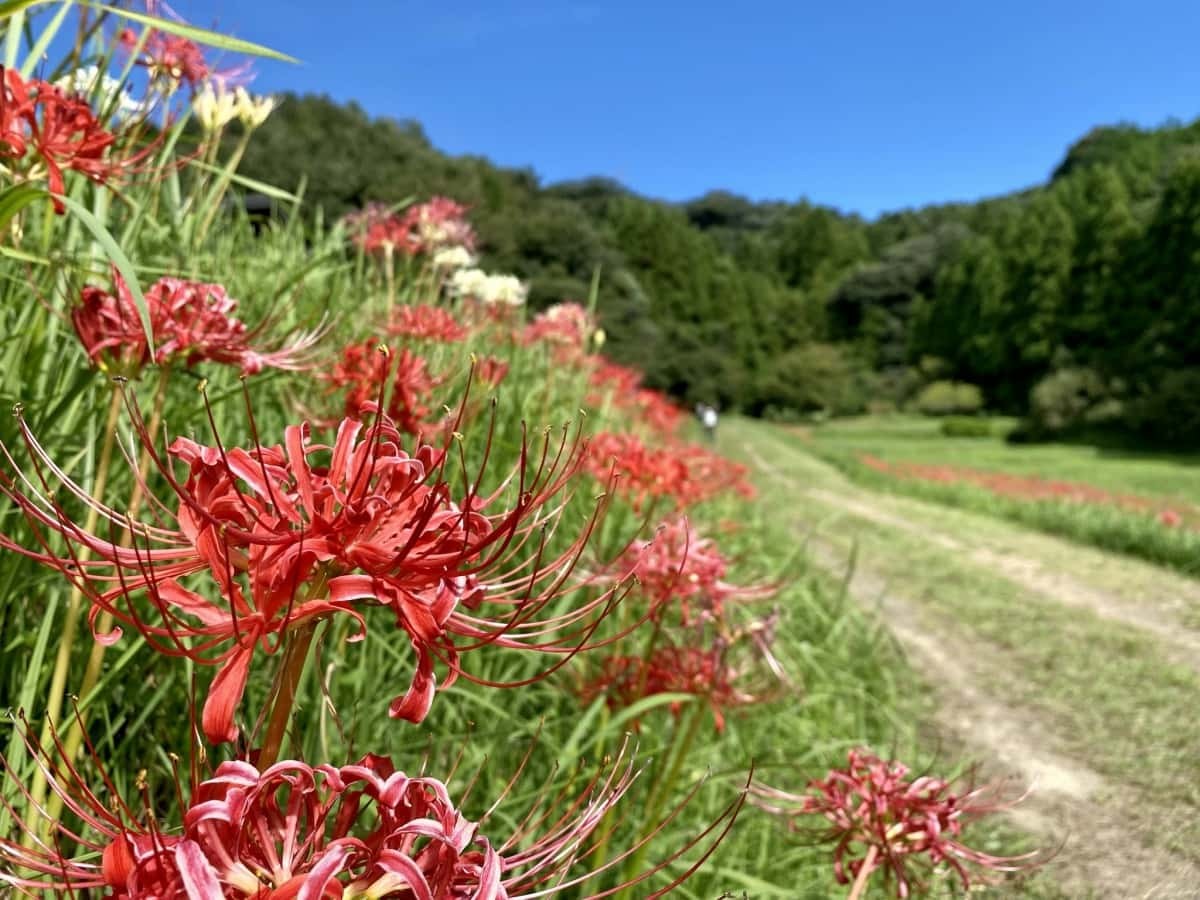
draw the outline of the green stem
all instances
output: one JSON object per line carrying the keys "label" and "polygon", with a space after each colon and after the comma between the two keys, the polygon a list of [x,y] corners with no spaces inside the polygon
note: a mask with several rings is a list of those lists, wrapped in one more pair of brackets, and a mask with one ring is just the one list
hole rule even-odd
{"label": "green stem", "polygon": [[300,679],[303,672],[316,626],[316,620],[311,620],[296,629],[289,638],[278,680],[274,703],[267,726],[267,730],[257,763],[259,770],[264,770],[277,761],[291,716]]}
{"label": "green stem", "polygon": [[396,298],[396,283],[394,267],[394,249],[391,243],[385,243],[384,248],[384,272],[387,296],[387,302],[385,319],[387,324],[391,324]]}
{"label": "green stem", "polygon": [[[98,682],[106,649],[104,644],[93,642],[78,696],[86,700]],[[165,403],[170,369],[162,368],[159,374],[159,381],[147,430],[147,445],[152,444],[159,428]],[[66,760],[73,762],[82,743],[82,730],[78,721],[72,721],[64,741]],[[131,522],[136,518],[145,499],[141,480],[135,480],[128,508],[128,517]],[[95,628],[98,633],[108,633],[113,627],[113,615],[107,611],[102,611]],[[150,453],[148,446],[144,446],[139,457],[138,472],[145,473],[150,465]],[[131,538],[131,530],[126,526],[118,540],[118,546],[128,546]],[[61,809],[61,799],[56,796],[50,799],[50,812],[56,815]]]}
{"label": "green stem", "polygon": [[[84,595],[77,583],[71,589],[48,695],[46,715],[40,737],[41,746],[46,746],[50,741],[51,729],[56,727],[61,714],[73,647],[78,630],[84,605]],[[106,489],[115,441],[116,426],[122,403],[121,390],[113,388],[105,425],[105,432],[91,498],[99,503]],[[47,784],[43,771],[37,768],[30,787],[30,804],[28,810],[26,836],[31,838],[39,821],[48,822],[41,814]],[[83,530],[89,534],[94,531],[99,517],[99,507],[94,505],[88,511]],[[79,563],[85,563],[91,555],[86,547],[78,552]],[[81,569],[78,578],[86,578],[86,573]]]}
{"label": "green stem", "polygon": [[[248,145],[252,130],[246,129],[228,162],[217,179],[212,194],[208,209],[194,240],[194,246],[198,249],[207,235],[220,208],[221,202],[231,183],[233,175],[237,169]],[[219,135],[213,138],[214,144],[219,143]]]}
{"label": "green stem", "polygon": [[[645,806],[646,811],[637,839],[641,840],[652,834],[663,803],[672,793],[684,763],[690,752],[707,711],[702,697],[696,696],[695,708],[685,727],[681,723],[676,727],[671,747],[666,758],[670,762],[665,777],[655,780]],[[640,875],[651,843],[648,839],[632,857],[626,869],[626,879]],[[618,900],[632,900],[631,888],[617,894]]]}

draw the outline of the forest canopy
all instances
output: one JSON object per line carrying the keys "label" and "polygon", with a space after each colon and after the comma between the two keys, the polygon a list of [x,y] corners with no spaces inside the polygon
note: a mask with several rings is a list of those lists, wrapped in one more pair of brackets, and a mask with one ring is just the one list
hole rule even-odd
{"label": "forest canopy", "polygon": [[648,382],[686,402],[713,402],[754,415],[842,414],[914,406],[931,384],[972,384],[986,409],[1026,416],[1034,433],[1096,426],[1136,428],[1143,437],[1180,443],[1200,442],[1200,122],[1143,129],[1126,125],[1097,128],[1069,147],[1045,184],[996,198],[892,212],[872,221],[807,202],[755,202],[719,189],[682,205],[645,198],[606,177],[544,185],[531,169],[500,168],[480,156],[449,156],[436,149],[416,122],[370,117],[361,107],[315,96],[288,96],[251,142],[242,169],[245,175],[290,189],[304,183],[307,205],[329,219],[375,201],[394,203],[444,194],[470,206],[486,268],[514,272],[529,283],[532,306],[587,297],[594,273],[600,271],[598,310],[612,357],[645,370]]}

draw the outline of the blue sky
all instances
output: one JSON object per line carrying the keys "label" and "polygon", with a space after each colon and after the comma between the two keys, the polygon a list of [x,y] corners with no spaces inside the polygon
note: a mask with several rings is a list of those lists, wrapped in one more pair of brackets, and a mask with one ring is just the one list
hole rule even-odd
{"label": "blue sky", "polygon": [[547,182],[596,174],[614,177],[641,193],[679,201],[721,187],[758,199],[809,199],[871,216],[889,209],[1003,193],[1044,180],[1072,141],[1096,124],[1129,121],[1146,126],[1200,115],[1200,5],[1193,2],[1032,2],[832,0],[821,2],[580,2],[545,0],[438,3],[425,0],[177,0],[174,7],[193,21],[270,45],[302,59],[301,66],[260,63],[257,90],[317,91],[360,102],[370,113],[419,120],[436,146],[451,153],[480,153],[504,165],[531,165]]}

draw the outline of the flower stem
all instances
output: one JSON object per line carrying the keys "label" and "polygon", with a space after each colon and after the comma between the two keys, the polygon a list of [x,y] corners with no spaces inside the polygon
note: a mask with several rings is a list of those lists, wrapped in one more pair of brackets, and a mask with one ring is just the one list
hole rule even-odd
{"label": "flower stem", "polygon": [[386,286],[387,300],[385,317],[386,323],[391,324],[396,298],[396,283],[394,267],[394,248],[390,242],[384,244],[384,274]]}
{"label": "flower stem", "polygon": [[874,870],[874,864],[879,850],[875,844],[870,844],[865,857],[846,900],[857,900],[865,890],[869,879]]}
{"label": "flower stem", "polygon": [[[686,759],[689,755],[707,710],[702,697],[696,696],[695,707],[686,725],[680,721],[675,730],[672,744],[664,761],[669,765],[664,777],[655,779],[645,805],[645,814],[638,840],[648,837],[648,830],[653,829],[665,799],[671,795]],[[642,873],[645,857],[649,849],[650,841],[646,841],[633,856],[627,868],[628,877],[636,877]],[[631,899],[630,888],[617,895],[621,900]]]}
{"label": "flower stem", "polygon": [[316,621],[309,621],[299,626],[289,638],[279,676],[274,702],[268,723],[263,745],[260,751],[257,764],[261,772],[277,761],[282,744],[292,713],[297,690],[304,668],[316,626]]}
{"label": "flower stem", "polygon": [[[40,738],[41,745],[46,746],[49,742],[52,728],[57,726],[61,712],[73,648],[84,606],[83,590],[75,583],[70,593],[48,695],[46,714]],[[93,500],[99,502],[106,489],[115,441],[116,426],[122,403],[122,396],[119,389],[113,388],[92,494]],[[30,788],[30,802],[26,825],[38,826],[48,820],[43,819],[40,810],[45,797],[47,783],[42,769],[37,767]],[[83,531],[93,533],[99,517],[99,507],[94,505],[89,508]],[[79,551],[78,557],[81,564],[90,558],[90,553],[86,547]],[[87,576],[81,566],[78,578],[83,579]],[[25,832],[28,837],[35,833],[32,827]]]}
{"label": "flower stem", "polygon": [[[106,648],[104,644],[93,642],[78,694],[85,703],[98,683]],[[169,370],[164,368],[160,372],[160,378],[148,427],[149,442],[153,442],[159,427],[167,393]],[[80,722],[81,714],[67,726],[64,744],[65,763],[73,763],[82,744],[83,732]],[[144,500],[144,492],[140,479],[135,479],[128,510],[129,519],[133,520],[137,515]],[[113,628],[113,616],[108,611],[102,611],[95,626],[96,633],[107,633]],[[62,799],[56,792],[47,800],[47,811],[51,820],[57,819],[62,807]],[[149,450],[144,447],[139,457],[138,472],[145,472],[150,467]],[[126,528],[118,539],[117,546],[127,546],[131,536],[130,530]],[[121,389],[114,389],[114,403],[118,410],[123,398]],[[110,419],[110,435],[115,433],[115,420]],[[90,533],[95,522],[90,522],[86,529]],[[102,488],[98,478],[98,490]]]}

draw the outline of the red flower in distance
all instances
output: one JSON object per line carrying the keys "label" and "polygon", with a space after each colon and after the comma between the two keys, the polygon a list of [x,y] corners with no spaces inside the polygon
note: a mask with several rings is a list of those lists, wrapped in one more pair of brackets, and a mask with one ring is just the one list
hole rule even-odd
{"label": "red flower in distance", "polygon": [[522,334],[522,341],[527,344],[546,343],[569,351],[580,352],[584,350],[589,339],[597,327],[593,318],[581,304],[573,302],[565,302],[553,305],[537,315],[525,328]]}
{"label": "red flower in distance", "polygon": [[[692,646],[663,646],[654,650],[649,657],[609,656],[601,662],[599,670],[584,686],[583,699],[588,702],[603,696],[611,709],[624,709],[646,697],[672,693],[691,694],[706,701],[713,715],[715,728],[719,732],[724,731],[726,710],[767,701],[777,694],[777,690],[758,685],[748,686],[754,675],[747,667],[736,666],[729,661],[728,644],[718,639],[711,648]],[[682,707],[680,703],[671,703],[671,712],[678,716]]]}
{"label": "red flower in distance", "polygon": [[[631,574],[637,578],[638,591],[651,601],[653,619],[660,621],[666,612],[678,608],[684,626],[708,621],[723,622],[726,602],[732,599],[743,600],[766,598],[778,590],[778,585],[739,586],[726,581],[729,563],[713,541],[696,533],[683,516],[661,524],[650,540],[633,542],[613,567],[623,578]],[[700,605],[699,613],[693,612],[693,605]]]}
{"label": "red flower in distance", "polygon": [[404,248],[407,240],[406,233],[400,217],[386,204],[373,202],[366,205],[363,209],[346,214],[343,218],[342,222],[354,243],[367,253],[380,253]]}
{"label": "red flower in distance", "polygon": [[[387,414],[402,432],[414,435],[431,430],[428,421],[433,391],[442,384],[442,379],[435,377],[430,373],[425,359],[406,348],[394,357],[376,342],[369,340],[348,345],[328,376],[328,382],[345,391],[344,414],[348,417],[359,417],[373,409],[380,398],[381,385],[389,388],[385,401]],[[394,364],[394,374],[388,377]]]}
{"label": "red flower in distance", "polygon": [[448,247],[463,247],[469,250],[474,248],[476,240],[475,233],[466,218],[467,207],[445,197],[435,196],[426,202],[409,207],[399,224],[405,235],[404,249],[410,254],[429,253]]}
{"label": "red flower in distance", "polygon": [[395,308],[388,330],[389,334],[433,342],[456,343],[465,339],[471,332],[444,308],[427,305],[403,305]]}
{"label": "red flower in distance", "polygon": [[633,433],[602,432],[594,437],[589,456],[589,471],[598,478],[606,479],[612,471],[617,474],[617,490],[629,498],[635,509],[640,509],[649,501],[663,499],[677,500],[683,495],[690,475],[687,466],[671,451],[648,446]]}
{"label": "red flower in distance", "polygon": [[400,252],[410,255],[430,253],[445,247],[460,246],[470,249],[475,246],[475,234],[465,218],[466,207],[444,197],[435,197],[425,203],[411,206],[401,215],[385,203],[371,202],[360,210],[347,214],[342,220],[353,241],[366,253],[391,253]]}
{"label": "red flower in distance", "polygon": [[635,509],[640,509],[649,501],[667,499],[682,508],[706,501],[726,491],[731,491],[743,497],[754,497],[754,490],[747,480],[748,469],[700,446],[674,443],[659,447],[647,444],[634,434],[603,432],[593,439],[589,470],[599,478],[613,470],[618,474],[617,489],[629,498]]}
{"label": "red flower in distance", "polygon": [[628,367],[617,364],[603,358],[599,358],[589,378],[593,385],[609,390],[615,398],[632,395],[641,387],[642,373]]}
{"label": "red flower in distance", "polygon": [[956,794],[950,781],[930,776],[909,777],[908,766],[879,758],[863,748],[850,750],[846,768],[831,770],[824,779],[812,780],[807,794],[794,794],[764,785],[753,786],[754,801],[768,811],[786,817],[793,828],[800,816],[821,815],[831,823],[828,838],[834,842],[834,872],[839,883],[846,884],[859,875],[862,868],[883,869],[888,880],[894,879],[897,897],[908,897],[914,884],[908,865],[920,859],[934,867],[945,862],[957,873],[965,889],[971,885],[965,863],[997,871],[1013,871],[1030,864],[1037,852],[1015,857],[999,857],[969,848],[961,840],[963,822],[1013,805],[997,803],[995,787],[971,788]]}
{"label": "red flower in distance", "polygon": [[[201,47],[193,41],[180,35],[158,29],[150,29],[136,63],[146,68],[152,78],[169,84],[182,83],[193,89],[204,82],[213,81],[228,85],[248,81],[250,77],[250,65],[245,63],[219,70],[214,69],[207,60]],[[184,19],[162,0],[144,0],[143,5],[148,14],[186,24]],[[132,28],[124,28],[117,34],[118,42],[130,53],[137,48],[139,36]]]}
{"label": "red flower in distance", "polygon": [[[487,456],[477,473],[462,472],[464,487],[454,492],[446,469],[447,451],[423,444],[410,455],[402,449],[400,432],[384,416],[368,429],[352,418],[342,421],[332,446],[313,441],[306,426],[287,427],[282,445],[229,448],[219,441],[209,447],[181,437],[163,458],[135,414],[135,425],[158,471],[176,496],[176,509],[159,504],[157,521],[173,514],[176,527],[137,523],[92,498],[54,463],[22,420],[21,431],[35,468],[34,476],[0,474],[0,490],[24,511],[41,547],[33,550],[0,535],[0,544],[60,570],[91,599],[93,624],[101,610],[140,632],[157,651],[218,668],[202,713],[205,734],[215,743],[236,738],[234,719],[256,651],[274,654],[289,631],[337,614],[351,615],[360,625],[354,641],[366,637],[365,608],[388,607],[413,649],[416,669],[407,690],[390,704],[389,715],[419,722],[426,715],[438,686],[434,662],[446,665],[445,687],[463,673],[459,655],[490,645],[554,655],[558,660],[533,679],[547,676],[581,650],[617,639],[592,640],[601,622],[623,595],[623,585],[614,585],[564,611],[546,612],[587,579],[571,577],[603,509],[602,504],[577,534],[554,554],[545,547],[567,502],[585,447],[577,440],[543,438],[540,448],[526,446],[516,467],[491,495],[480,492]],[[54,497],[56,480],[74,499],[93,508],[104,522],[131,530],[135,545],[127,547],[83,530]],[[45,532],[56,532],[68,542],[67,555],[51,551]],[[173,460],[189,467],[182,483],[173,473]],[[96,639],[115,641],[120,631]],[[84,563],[77,547],[93,556]]]}
{"label": "red flower in distance", "polygon": [[481,383],[489,387],[495,388],[506,378],[511,365],[506,361],[494,356],[485,356],[476,360],[474,368],[474,377]]}

